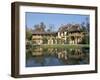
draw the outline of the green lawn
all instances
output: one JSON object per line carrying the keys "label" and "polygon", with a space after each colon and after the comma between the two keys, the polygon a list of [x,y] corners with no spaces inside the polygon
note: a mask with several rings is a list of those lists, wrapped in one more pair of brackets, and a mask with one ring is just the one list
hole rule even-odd
{"label": "green lawn", "polygon": [[40,47],[47,48],[83,48],[81,47],[85,48],[89,48],[89,44],[54,44],[50,45],[46,44],[39,45],[42,46]]}

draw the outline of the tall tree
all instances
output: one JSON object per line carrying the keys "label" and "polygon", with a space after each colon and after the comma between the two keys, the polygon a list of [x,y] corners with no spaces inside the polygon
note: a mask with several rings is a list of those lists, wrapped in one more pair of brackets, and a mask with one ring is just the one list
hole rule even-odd
{"label": "tall tree", "polygon": [[89,44],[90,43],[89,40],[89,33],[90,29],[89,31],[90,26],[88,17],[86,17],[85,23],[84,21],[81,25],[82,27],[82,31],[86,33],[85,34],[82,41],[83,44]]}
{"label": "tall tree", "polygon": [[37,31],[43,31],[44,33],[46,26],[42,21],[40,24],[38,24],[34,25],[34,30]]}
{"label": "tall tree", "polygon": [[42,22],[41,21],[40,26],[41,30],[44,31],[45,31],[46,25]]}
{"label": "tall tree", "polygon": [[90,18],[86,17],[86,25],[88,33],[90,30],[89,31],[90,27],[89,19]]}
{"label": "tall tree", "polygon": [[85,32],[87,32],[86,25],[85,27],[85,22],[82,22],[81,27],[82,27],[82,31]]}
{"label": "tall tree", "polygon": [[47,32],[53,32],[54,25],[52,24],[50,24],[48,30],[47,28]]}
{"label": "tall tree", "polygon": [[32,29],[27,27],[26,30],[26,38],[27,40],[31,40],[32,36]]}

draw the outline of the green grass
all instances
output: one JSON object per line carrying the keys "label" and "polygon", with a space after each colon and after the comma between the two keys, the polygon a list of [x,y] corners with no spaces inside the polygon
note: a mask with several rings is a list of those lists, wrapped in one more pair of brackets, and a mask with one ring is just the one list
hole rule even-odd
{"label": "green grass", "polygon": [[89,48],[89,44],[54,44],[50,45],[46,44],[42,44],[41,46],[40,44],[41,47],[46,48]]}

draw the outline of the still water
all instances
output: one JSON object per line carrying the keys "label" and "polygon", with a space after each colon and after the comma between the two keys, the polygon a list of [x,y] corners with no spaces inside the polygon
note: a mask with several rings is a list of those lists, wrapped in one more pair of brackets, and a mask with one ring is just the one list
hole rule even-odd
{"label": "still water", "polygon": [[33,49],[33,50],[26,53],[26,67],[37,67],[41,66],[39,67],[44,66],[55,66],[70,65],[76,65],[89,64],[89,48],[71,48],[73,49],[69,48],[71,49],[63,48],[58,49],[60,48],[41,48],[40,46]]}

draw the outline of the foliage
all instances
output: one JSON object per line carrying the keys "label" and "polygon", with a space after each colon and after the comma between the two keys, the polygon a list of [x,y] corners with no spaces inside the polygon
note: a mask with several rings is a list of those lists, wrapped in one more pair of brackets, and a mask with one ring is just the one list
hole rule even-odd
{"label": "foliage", "polygon": [[85,36],[84,36],[82,40],[82,44],[89,44],[89,35]]}
{"label": "foliage", "polygon": [[43,44],[47,44],[48,40],[47,37],[43,37]]}
{"label": "foliage", "polygon": [[86,18],[86,22],[84,22],[81,24],[82,28],[82,30],[85,34],[86,33],[83,38],[81,43],[84,44],[89,44],[89,31],[90,27],[89,20],[90,19]]}
{"label": "foliage", "polygon": [[53,32],[53,29],[54,25],[52,24],[48,26],[49,28],[48,27],[47,32]]}
{"label": "foliage", "polygon": [[86,18],[86,22],[82,22],[81,27],[82,25],[82,31],[84,32],[88,32],[89,34],[90,25],[89,20],[90,19]]}
{"label": "foliage", "polygon": [[34,25],[34,27],[35,29],[33,30],[38,31],[44,32],[46,27],[46,25],[42,22],[39,24]]}
{"label": "foliage", "polygon": [[26,31],[26,38],[27,40],[31,40],[32,36],[32,29],[27,28]]}

